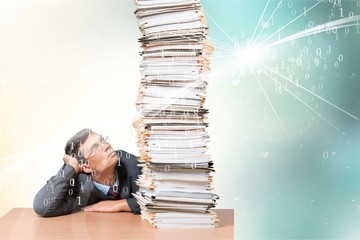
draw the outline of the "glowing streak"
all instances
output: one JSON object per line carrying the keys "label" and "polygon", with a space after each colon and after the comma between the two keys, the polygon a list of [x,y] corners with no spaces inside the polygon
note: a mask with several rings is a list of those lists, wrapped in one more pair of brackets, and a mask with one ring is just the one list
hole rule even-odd
{"label": "glowing streak", "polygon": [[250,44],[251,43],[255,34],[262,19],[264,15],[264,13],[265,13],[270,2],[270,0],[268,0],[264,9],[262,13],[261,17],[260,17],[255,29],[250,40]]}
{"label": "glowing streak", "polygon": [[272,79],[275,83],[280,85],[283,89],[288,92],[294,97],[316,114],[334,128],[340,132],[343,132],[341,133],[345,134],[342,130],[338,128],[334,125],[328,120],[315,110],[301,99],[296,95],[293,93],[286,87],[270,75],[266,72],[264,71],[265,74]]}
{"label": "glowing streak", "polygon": [[213,59],[222,58],[226,58],[233,57],[234,56],[233,52],[232,54],[227,55],[215,56],[211,58]]}
{"label": "glowing streak", "polygon": [[260,43],[256,45],[259,46],[261,45],[273,36],[281,31],[294,22],[299,18],[304,15],[312,9],[319,4],[323,2],[324,1],[319,1],[319,2],[315,4],[308,9],[298,16],[282,27],[276,31]]}
{"label": "glowing streak", "polygon": [[233,48],[228,45],[227,45],[224,43],[214,38],[210,37],[208,38],[213,42],[217,43],[217,46],[219,46],[223,48],[224,50],[228,50],[229,52],[233,52],[234,50],[234,48]]}
{"label": "glowing streak", "polygon": [[358,121],[360,121],[360,119],[357,117],[353,115],[341,108],[332,103],[325,99],[314,93],[302,86],[292,80],[281,74],[275,71],[269,67],[263,64],[259,63],[260,64],[266,68],[282,77],[288,81],[292,83],[300,88],[305,91],[316,97],[330,105],[335,108],[349,116]]}
{"label": "glowing streak", "polygon": [[282,128],[288,138],[290,139],[290,138],[280,118],[274,107],[265,91],[263,87],[258,78],[257,74],[254,72],[255,77],[260,87],[266,98],[274,113]]}
{"label": "glowing streak", "polygon": [[[275,13],[279,8],[282,2],[282,0],[280,0],[278,3],[277,7],[276,8],[272,13],[266,22],[265,25],[262,26],[262,30],[260,32],[257,36],[255,40],[254,41],[255,44],[257,40],[265,28],[265,27],[269,22],[271,18],[272,18]],[[250,42],[250,45],[254,44]]]}
{"label": "glowing streak", "polygon": [[257,62],[259,57],[260,57],[260,50],[254,47],[248,46],[244,48],[239,48],[236,53],[236,56],[238,64],[242,67],[251,66],[256,62]]}
{"label": "glowing streak", "polygon": [[212,17],[203,9],[204,13],[209,17],[207,18],[210,18],[219,29],[227,36],[230,41],[234,43],[235,47],[237,45],[231,37],[224,31]]}
{"label": "glowing streak", "polygon": [[[157,111],[151,111],[152,114],[156,114],[153,116],[156,116],[164,110],[166,110],[166,108],[177,101],[179,99],[175,99],[179,97],[181,94],[185,94],[187,93],[192,89],[204,83],[203,81],[197,81],[190,84],[183,88],[181,88],[173,93],[168,95],[163,98],[159,98],[159,100],[153,102],[150,104],[155,106],[158,105],[162,105],[164,106]],[[162,104],[167,103],[164,105]],[[172,98],[175,97],[177,97],[176,98]]]}
{"label": "glowing streak", "polygon": [[[213,78],[220,74],[221,74],[222,77],[224,73],[224,71],[231,70],[236,67],[238,67],[236,61],[227,61],[226,64],[223,64],[222,67],[218,67],[217,69],[211,70],[209,74],[209,78]],[[217,58],[221,58],[222,56],[218,56]],[[229,56],[223,56],[224,57],[231,57]],[[233,56],[233,55],[234,54],[230,55]],[[211,58],[214,59],[214,57]],[[215,80],[214,82],[216,82]],[[209,86],[211,86],[210,84]]]}
{"label": "glowing streak", "polygon": [[[336,27],[336,29],[354,26],[357,26],[360,18],[360,14],[355,16],[337,20],[316,26],[312,28],[303,31],[292,35],[277,41],[266,46],[261,48],[261,49],[265,49],[284,43],[301,38],[326,31],[330,29],[330,30]],[[356,21],[357,23],[351,23]],[[347,24],[349,23],[353,24]]]}
{"label": "glowing streak", "polygon": [[[260,54],[258,55],[264,58],[268,58],[280,60],[286,61],[290,60],[287,58],[277,57],[270,55]],[[259,49],[259,51],[261,51],[264,49]]]}
{"label": "glowing streak", "polygon": [[[233,56],[233,53],[228,51],[216,51],[216,54],[219,54],[217,55],[222,54],[232,54]],[[215,54],[215,53],[214,52],[214,54]]]}

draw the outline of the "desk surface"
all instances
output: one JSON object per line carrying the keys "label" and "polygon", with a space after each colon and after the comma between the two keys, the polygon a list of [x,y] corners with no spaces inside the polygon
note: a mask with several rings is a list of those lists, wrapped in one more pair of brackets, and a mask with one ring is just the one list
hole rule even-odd
{"label": "desk surface", "polygon": [[38,217],[31,208],[14,208],[0,219],[0,239],[13,239],[17,238],[32,239],[50,239],[54,238],[61,239],[177,239],[234,239],[234,209],[214,209],[220,220],[217,227],[209,229],[154,229],[148,222],[141,219],[140,215],[135,215],[126,212],[116,213],[104,213],[86,212],[82,211],[64,216],[46,218]]}

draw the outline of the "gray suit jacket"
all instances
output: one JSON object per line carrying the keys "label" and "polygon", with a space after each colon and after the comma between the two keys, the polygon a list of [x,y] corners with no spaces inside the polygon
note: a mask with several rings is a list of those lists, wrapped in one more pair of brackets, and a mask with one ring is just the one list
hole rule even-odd
{"label": "gray suit jacket", "polygon": [[[56,175],[50,178],[44,186],[39,190],[34,199],[33,208],[35,212],[41,216],[46,217],[56,216],[68,214],[79,210],[88,205],[96,203],[102,200],[116,200],[111,196],[105,195],[94,186],[90,175],[83,173],[76,174],[74,168],[68,164],[64,164]],[[134,213],[140,213],[140,208],[136,200],[131,194],[134,193],[139,189],[135,182],[141,172],[141,168],[137,166],[137,157],[122,150],[117,151],[117,153],[120,158],[119,164],[115,166],[119,179],[119,186],[120,194],[119,199],[126,199],[130,209]]]}

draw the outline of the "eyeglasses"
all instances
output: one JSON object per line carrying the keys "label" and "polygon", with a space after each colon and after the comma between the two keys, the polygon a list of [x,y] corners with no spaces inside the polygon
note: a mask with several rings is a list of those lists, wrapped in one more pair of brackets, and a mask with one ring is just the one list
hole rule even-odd
{"label": "eyeglasses", "polygon": [[107,137],[104,137],[100,135],[99,138],[99,140],[92,145],[90,149],[90,153],[88,157],[85,159],[88,159],[93,156],[100,153],[102,150],[103,152],[103,144],[108,144],[110,139],[109,139],[108,135]]}

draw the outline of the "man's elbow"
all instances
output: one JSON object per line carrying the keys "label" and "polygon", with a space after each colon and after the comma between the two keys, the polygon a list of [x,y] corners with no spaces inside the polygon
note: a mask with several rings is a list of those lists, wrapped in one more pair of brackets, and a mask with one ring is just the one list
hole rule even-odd
{"label": "man's elbow", "polygon": [[51,209],[51,207],[50,205],[46,205],[42,202],[35,198],[33,204],[33,209],[35,213],[42,217],[48,217],[57,216],[54,210],[56,209]]}
{"label": "man's elbow", "polygon": [[49,217],[49,215],[46,209],[36,206],[33,206],[33,209],[36,214],[42,217]]}
{"label": "man's elbow", "polygon": [[39,204],[39,202],[35,199],[33,203],[33,209],[35,213],[42,217],[48,217],[49,215],[48,211],[48,207],[44,206],[43,204]]}

